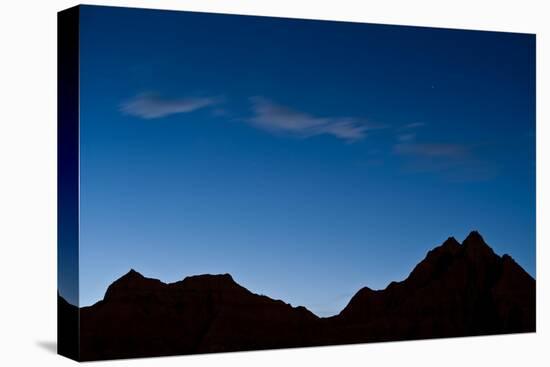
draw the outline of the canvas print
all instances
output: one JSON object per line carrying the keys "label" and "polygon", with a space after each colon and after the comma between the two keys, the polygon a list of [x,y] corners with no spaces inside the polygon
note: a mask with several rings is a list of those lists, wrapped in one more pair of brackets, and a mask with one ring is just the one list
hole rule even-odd
{"label": "canvas print", "polygon": [[535,143],[535,35],[511,33],[94,6],[79,6],[58,13],[58,188],[58,352],[80,361],[505,334],[536,332]]}

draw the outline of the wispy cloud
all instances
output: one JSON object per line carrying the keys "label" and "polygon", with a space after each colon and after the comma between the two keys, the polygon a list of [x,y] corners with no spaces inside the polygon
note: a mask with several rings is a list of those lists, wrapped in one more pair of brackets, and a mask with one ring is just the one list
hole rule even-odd
{"label": "wispy cloud", "polygon": [[450,158],[454,159],[466,157],[469,153],[469,149],[466,146],[458,144],[442,143],[399,143],[394,146],[394,153],[401,155],[410,155],[419,157],[436,158]]}
{"label": "wispy cloud", "polygon": [[416,139],[416,134],[414,133],[406,133],[402,134],[397,135],[397,139],[401,142],[408,142],[412,141]]}
{"label": "wispy cloud", "polygon": [[415,122],[411,123],[397,127],[396,132],[396,136],[398,141],[402,143],[415,141],[417,136],[416,130],[425,126],[425,123],[421,122]]}
{"label": "wispy cloud", "polygon": [[437,173],[452,181],[484,181],[494,178],[498,173],[497,167],[489,161],[485,160],[478,156],[475,150],[475,146],[452,143],[428,143],[402,142],[394,145],[393,153],[402,156],[404,160],[406,171],[419,172],[432,172]]}
{"label": "wispy cloud", "polygon": [[153,94],[140,94],[120,105],[120,111],[125,114],[145,119],[155,119],[165,117],[171,115],[191,112],[217,103],[219,99],[208,97],[182,98],[178,99],[165,99]]}
{"label": "wispy cloud", "polygon": [[372,126],[368,124],[363,120],[350,117],[320,117],[279,105],[267,99],[260,97],[254,97],[250,99],[252,103],[253,117],[247,120],[253,125],[268,131],[287,133],[303,137],[308,137],[325,134],[331,135],[344,140],[351,141],[359,140],[365,137],[368,131],[378,127]]}
{"label": "wispy cloud", "polygon": [[425,123],[421,122],[416,122],[414,123],[410,123],[404,126],[403,125],[403,129],[413,129],[425,126]]}

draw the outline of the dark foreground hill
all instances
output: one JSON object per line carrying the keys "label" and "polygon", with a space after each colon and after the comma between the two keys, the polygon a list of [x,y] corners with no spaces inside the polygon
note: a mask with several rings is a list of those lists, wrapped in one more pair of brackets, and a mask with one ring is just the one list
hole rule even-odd
{"label": "dark foreground hill", "polygon": [[[461,245],[452,237],[427,254],[426,258],[417,265],[405,281],[391,283],[385,290],[372,290],[366,287],[358,291],[339,315],[328,318],[319,318],[304,307],[294,307],[281,301],[252,293],[235,282],[229,274],[192,276],[176,283],[166,284],[158,280],[146,278],[133,270],[111,284],[102,300],[92,306],[80,309],[80,346],[76,359],[89,360],[264,349],[430,338],[529,332],[535,332],[535,280],[528,274],[508,255],[497,256],[477,232],[472,232]],[[61,321],[65,313],[74,319],[77,308],[69,305],[60,298],[59,316]],[[60,330],[59,339],[72,337]]]}

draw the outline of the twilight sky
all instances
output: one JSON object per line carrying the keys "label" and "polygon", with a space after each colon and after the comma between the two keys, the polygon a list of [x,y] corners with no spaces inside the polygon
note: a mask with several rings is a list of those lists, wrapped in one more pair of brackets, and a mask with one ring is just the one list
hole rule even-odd
{"label": "twilight sky", "polygon": [[108,284],[132,268],[147,276],[171,282],[189,275],[208,273],[231,273],[238,283],[257,293],[301,305],[322,316],[337,314],[360,287],[383,288],[392,280],[403,280],[428,251],[452,235],[461,242],[470,230],[478,229],[498,254],[510,253],[531,275],[535,276],[535,37],[531,35],[219,15],[86,6],[81,8],[80,68],[81,88],[81,131],[80,306],[89,305],[102,298]]}

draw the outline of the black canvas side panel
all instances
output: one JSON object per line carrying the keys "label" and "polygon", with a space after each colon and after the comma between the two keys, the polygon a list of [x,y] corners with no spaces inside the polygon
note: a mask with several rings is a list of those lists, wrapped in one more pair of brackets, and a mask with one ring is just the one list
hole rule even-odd
{"label": "black canvas side panel", "polygon": [[79,216],[79,7],[74,7],[58,13],[58,178],[58,353],[75,360],[79,360]]}

